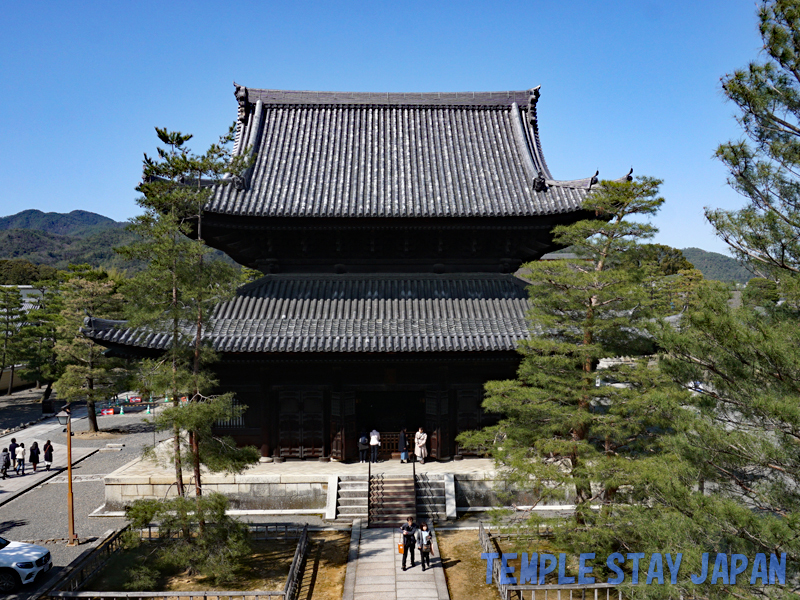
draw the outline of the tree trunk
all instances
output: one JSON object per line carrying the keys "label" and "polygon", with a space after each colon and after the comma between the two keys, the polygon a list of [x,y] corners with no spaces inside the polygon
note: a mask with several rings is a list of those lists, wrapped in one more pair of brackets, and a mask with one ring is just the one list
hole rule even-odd
{"label": "tree trunk", "polygon": [[89,426],[88,431],[95,434],[99,429],[95,407],[94,388],[94,382],[93,378],[89,378],[87,383],[89,392],[87,396],[87,413]]}
{"label": "tree trunk", "polygon": [[15,364],[11,364],[11,372],[9,381],[8,394],[9,395],[11,395],[13,390],[13,383],[15,372]]}

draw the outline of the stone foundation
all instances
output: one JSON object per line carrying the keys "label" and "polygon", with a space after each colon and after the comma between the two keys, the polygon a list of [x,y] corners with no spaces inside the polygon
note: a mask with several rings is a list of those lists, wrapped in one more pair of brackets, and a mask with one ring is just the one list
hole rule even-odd
{"label": "stone foundation", "polygon": [[[325,511],[328,489],[328,479],[327,475],[253,474],[244,473],[239,475],[208,474],[203,477],[203,493],[220,492],[230,499],[230,508],[242,510],[319,510],[321,514]],[[132,474],[142,459],[136,459],[104,478],[105,500],[105,510],[110,511],[122,510],[137,498],[163,498],[177,495],[174,479],[158,473],[152,475]],[[190,481],[190,474],[184,474],[186,482]],[[187,487],[193,495],[193,488]]]}

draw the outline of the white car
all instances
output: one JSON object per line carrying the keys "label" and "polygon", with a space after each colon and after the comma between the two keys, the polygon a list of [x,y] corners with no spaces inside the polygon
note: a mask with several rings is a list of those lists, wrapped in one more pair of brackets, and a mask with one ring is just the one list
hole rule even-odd
{"label": "white car", "polygon": [[51,554],[47,548],[32,544],[10,541],[0,537],[0,593],[9,593],[15,591],[20,585],[32,582],[52,568]]}

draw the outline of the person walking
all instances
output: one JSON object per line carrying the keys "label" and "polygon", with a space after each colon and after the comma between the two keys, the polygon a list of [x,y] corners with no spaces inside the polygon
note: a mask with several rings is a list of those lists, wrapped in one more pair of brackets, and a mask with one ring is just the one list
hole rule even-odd
{"label": "person walking", "polygon": [[362,431],[360,438],[359,436],[358,445],[360,463],[366,463],[368,459],[368,452],[370,447],[369,443],[369,439],[365,431]]}
{"label": "person walking", "polygon": [[415,453],[416,457],[420,460],[420,464],[424,464],[425,460],[428,454],[427,449],[427,434],[424,432],[422,427],[420,427],[418,432],[415,435]]}
{"label": "person walking", "polygon": [[34,474],[37,470],[37,467],[39,462],[40,454],[40,450],[38,446],[38,442],[34,441],[30,449],[29,454],[29,461],[32,466]]}
{"label": "person walking", "polygon": [[378,450],[381,444],[380,439],[380,433],[374,428],[370,433],[371,462],[376,464],[378,461]]}
{"label": "person walking", "polygon": [[415,553],[417,526],[414,522],[413,517],[408,516],[406,524],[405,524],[400,527],[403,538],[404,550],[403,548],[402,570],[406,571],[406,562],[407,556],[410,552],[411,558],[411,567],[415,566]]}
{"label": "person walking", "polygon": [[16,465],[16,449],[18,445],[16,441],[16,438],[12,438],[8,449],[12,466],[15,467]]}
{"label": "person walking", "polygon": [[401,456],[400,457],[401,463],[408,463],[408,443],[406,429],[402,428],[399,434],[398,447]]}
{"label": "person walking", "polygon": [[44,459],[45,465],[45,470],[49,471],[51,467],[53,460],[53,447],[50,441],[51,440],[47,440],[43,448]]}
{"label": "person walking", "polygon": [[430,567],[430,557],[433,553],[432,546],[432,531],[429,530],[427,523],[423,522],[418,530],[416,534],[416,539],[420,553],[422,567],[422,571],[426,571],[426,564],[429,569]]}
{"label": "person walking", "polygon": [[24,443],[21,443],[16,447],[15,452],[16,462],[15,471],[17,475],[20,475],[20,469],[22,474],[24,477],[25,461],[25,450]]}
{"label": "person walking", "polygon": [[11,466],[11,462],[10,455],[7,448],[3,448],[0,457],[0,474],[2,474],[2,478],[4,481],[7,477],[8,470]]}

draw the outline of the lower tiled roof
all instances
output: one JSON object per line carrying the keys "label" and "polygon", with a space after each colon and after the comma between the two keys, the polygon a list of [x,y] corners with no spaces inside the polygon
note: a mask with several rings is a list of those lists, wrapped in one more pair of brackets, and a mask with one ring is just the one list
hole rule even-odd
{"label": "lower tiled roof", "polygon": [[[206,338],[218,352],[254,353],[281,352],[399,352],[500,351],[514,350],[520,340],[527,338],[527,295],[524,282],[513,275],[476,274],[464,275],[269,275],[240,289],[234,300],[220,304],[214,312],[213,326]],[[87,318],[83,333],[100,342],[151,349],[165,349],[170,343],[170,335],[126,328],[123,322]]]}

